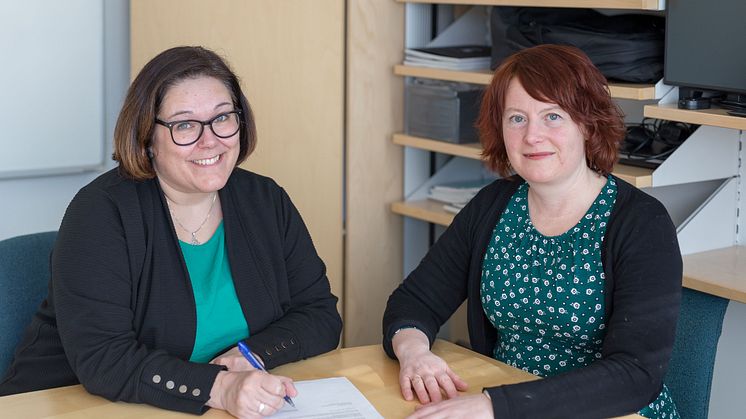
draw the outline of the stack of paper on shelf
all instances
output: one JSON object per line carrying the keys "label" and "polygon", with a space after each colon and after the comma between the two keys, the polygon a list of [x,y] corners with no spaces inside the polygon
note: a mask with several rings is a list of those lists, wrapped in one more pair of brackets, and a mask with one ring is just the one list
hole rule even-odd
{"label": "stack of paper on shelf", "polygon": [[493,181],[493,179],[481,179],[477,180],[463,181],[436,185],[431,188],[427,196],[429,199],[445,203],[443,208],[447,211],[455,213],[459,212],[482,188]]}
{"label": "stack of paper on shelf", "polygon": [[461,204],[445,204],[443,207],[444,210],[448,212],[456,214],[460,212],[460,210],[467,204],[463,203]]}
{"label": "stack of paper on shelf", "polygon": [[406,65],[454,70],[474,70],[489,69],[491,48],[489,46],[471,45],[459,45],[461,46],[439,47],[413,48],[405,49],[405,57],[404,64]]}

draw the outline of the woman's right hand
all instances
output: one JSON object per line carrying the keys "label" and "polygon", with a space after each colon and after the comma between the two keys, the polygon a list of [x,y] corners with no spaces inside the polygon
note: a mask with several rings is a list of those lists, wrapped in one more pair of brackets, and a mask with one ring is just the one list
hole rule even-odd
{"label": "woman's right hand", "polygon": [[272,415],[282,408],[285,402],[283,398],[286,394],[292,398],[298,395],[291,378],[271,374],[258,370],[252,371],[223,371],[219,372],[213,385],[207,405],[216,408],[225,410],[240,419],[249,418],[255,418]]}
{"label": "woman's right hand", "polygon": [[413,400],[415,394],[421,403],[439,402],[443,399],[441,389],[449,399],[458,396],[458,391],[465,391],[468,387],[467,383],[460,378],[456,373],[452,371],[445,361],[431,352],[429,348],[429,340],[423,332],[413,328],[399,330],[392,340],[392,346],[400,364],[399,381],[403,397],[407,400]]}

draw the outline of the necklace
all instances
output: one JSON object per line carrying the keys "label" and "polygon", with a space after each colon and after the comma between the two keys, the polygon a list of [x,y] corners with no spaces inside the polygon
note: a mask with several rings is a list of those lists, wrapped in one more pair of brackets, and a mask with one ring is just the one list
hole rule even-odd
{"label": "necklace", "polygon": [[[197,234],[210,218],[217,196],[217,192],[215,192],[213,196],[211,204],[206,216],[196,230],[192,231],[188,230],[179,220],[169,205],[169,210],[174,220],[183,230],[191,235],[190,245],[200,245],[201,243],[196,236]],[[166,196],[167,202],[174,203],[170,199]]]}

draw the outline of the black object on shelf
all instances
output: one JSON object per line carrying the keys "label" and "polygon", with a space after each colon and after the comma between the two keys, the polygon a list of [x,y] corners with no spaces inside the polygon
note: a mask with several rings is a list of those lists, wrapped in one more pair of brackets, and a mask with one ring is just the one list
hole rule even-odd
{"label": "black object on shelf", "polygon": [[655,169],[667,159],[699,126],[686,123],[645,118],[641,124],[628,125],[627,134],[619,152],[619,161],[623,164]]}
{"label": "black object on shelf", "polygon": [[478,135],[474,126],[479,110],[480,99],[482,94],[481,86],[462,83],[423,79],[414,79],[405,86],[405,132],[410,135],[445,141],[453,143],[470,143],[478,141]]}
{"label": "black object on shelf", "polygon": [[643,14],[626,14],[609,16],[592,9],[572,8],[565,9],[534,7],[493,7],[491,11],[492,62],[491,68],[495,68],[508,56],[522,49],[542,44],[572,45],[584,51],[591,60],[608,79],[636,83],[657,83],[663,75],[665,21],[663,17]]}
{"label": "black object on shelf", "polygon": [[726,112],[729,115],[733,116],[742,117],[746,118],[746,109],[745,109],[741,111],[737,110],[730,110]]}

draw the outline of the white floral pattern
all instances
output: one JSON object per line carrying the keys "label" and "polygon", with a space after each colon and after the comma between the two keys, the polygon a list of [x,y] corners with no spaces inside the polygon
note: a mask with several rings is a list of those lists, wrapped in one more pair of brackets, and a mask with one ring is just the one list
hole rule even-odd
{"label": "white floral pattern", "polygon": [[[604,273],[600,249],[615,200],[617,188],[614,179],[609,176],[607,182],[590,208],[576,225],[561,235],[548,237],[538,232],[531,222],[528,207],[528,184],[522,184],[514,194],[494,230],[483,261],[481,286],[481,300],[485,313],[498,332],[499,338],[493,353],[496,359],[539,376],[550,376],[585,366],[600,358],[605,331]],[[657,399],[638,413],[650,418],[679,418],[666,386]]]}

